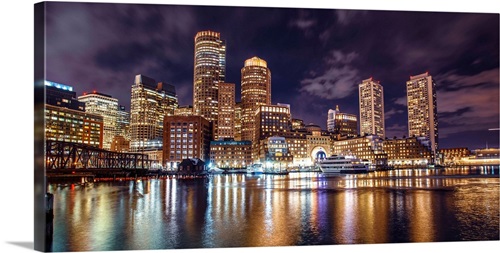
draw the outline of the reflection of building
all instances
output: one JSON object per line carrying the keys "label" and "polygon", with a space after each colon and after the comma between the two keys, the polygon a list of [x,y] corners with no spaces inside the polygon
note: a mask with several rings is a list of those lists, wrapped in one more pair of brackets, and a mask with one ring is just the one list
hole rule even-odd
{"label": "reflection of building", "polygon": [[218,100],[218,120],[217,133],[214,139],[221,139],[230,138],[234,139],[234,129],[235,121],[234,123],[235,113],[235,83],[219,83]]}
{"label": "reflection of building", "polygon": [[177,116],[192,116],[193,114],[193,106],[189,105],[185,106],[180,106],[174,110],[174,115]]}
{"label": "reflection of building", "polygon": [[109,95],[104,94],[100,93],[94,91],[93,93],[85,93],[81,96],[77,97],[79,101],[85,103],[85,112],[100,115],[103,117],[103,148],[109,150],[114,136],[120,134],[117,124],[118,120],[118,99],[114,98]]}
{"label": "reflection of building", "polygon": [[242,106],[241,102],[236,102],[235,106],[234,123],[234,138],[236,141],[240,141],[243,139],[241,139],[242,121],[241,123],[242,115]]}
{"label": "reflection of building", "polygon": [[125,138],[124,136],[118,135],[113,137],[110,149],[111,151],[122,152],[128,152],[129,150],[130,141]]}
{"label": "reflection of building", "polygon": [[347,138],[339,140],[334,142],[334,154],[353,155],[360,159],[367,160],[373,165],[379,168],[381,168],[387,165],[387,154],[383,150],[383,140],[375,135],[370,135],[361,137],[353,138]]}
{"label": "reflection of building", "polygon": [[214,123],[215,126],[218,119],[218,97],[219,83],[224,82],[225,81],[226,51],[225,41],[221,40],[220,33],[212,31],[199,31],[194,38],[194,72],[193,95],[193,109],[194,115],[198,115],[202,116],[209,121]]}
{"label": "reflection of building", "polygon": [[384,103],[383,88],[378,81],[376,81],[371,78],[364,80],[359,85],[359,99],[360,121],[360,135],[376,135],[382,138],[386,137],[385,136],[384,115]]}
{"label": "reflection of building", "polygon": [[187,158],[197,158],[205,161],[209,159],[210,143],[212,136],[211,124],[204,118],[200,116],[166,116],[164,123],[164,133],[163,140],[164,144],[163,149],[163,160],[162,164],[172,168],[173,163],[177,163]]}
{"label": "reflection of building", "polygon": [[76,94],[71,86],[69,86],[49,81],[45,81],[45,87],[46,91],[45,98],[45,139],[52,140],[86,144],[96,147],[102,148],[103,130],[103,118],[102,116],[85,112],[85,103],[79,102],[76,98]]}
{"label": "reflection of building", "polygon": [[134,84],[131,91],[131,110],[130,131],[131,139],[130,148],[132,152],[162,149],[163,121],[165,115],[173,115],[174,110],[177,106],[177,98],[175,92],[175,87],[161,82],[157,83],[154,79],[141,75],[136,75]]}
{"label": "reflection of building", "polygon": [[242,141],[224,140],[219,141],[210,141],[210,163],[220,168],[245,168],[252,164],[251,153],[251,141]]}
{"label": "reflection of building", "polygon": [[431,162],[433,157],[431,152],[430,145],[429,141],[424,137],[408,137],[410,138],[396,139],[385,139],[383,142],[383,149],[387,156],[388,161],[388,165],[393,166],[397,168],[404,167],[414,167],[425,166]]}
{"label": "reflection of building", "polygon": [[433,153],[435,154],[438,148],[438,128],[436,94],[435,84],[431,76],[427,72],[416,76],[410,76],[410,80],[406,82],[407,88],[408,123],[408,136],[423,136],[430,140]]}
{"label": "reflection of building", "polygon": [[353,137],[357,136],[358,132],[357,121],[356,115],[345,113],[341,113],[339,110],[338,104],[335,110],[331,109],[328,111],[327,128],[328,132],[330,132],[339,135],[340,137],[345,136],[349,137]]}
{"label": "reflection of building", "polygon": [[455,164],[459,164],[461,159],[471,156],[471,152],[468,148],[462,147],[459,148],[453,148],[441,149],[440,148],[439,153],[441,153],[443,157],[443,163],[446,165]]}
{"label": "reflection of building", "polygon": [[241,70],[241,92],[242,114],[241,120],[242,124],[242,140],[248,140],[253,141],[255,134],[255,130],[258,126],[255,122],[255,113],[261,105],[271,105],[271,72],[267,67],[267,63],[265,60],[255,57],[245,60],[244,66]]}

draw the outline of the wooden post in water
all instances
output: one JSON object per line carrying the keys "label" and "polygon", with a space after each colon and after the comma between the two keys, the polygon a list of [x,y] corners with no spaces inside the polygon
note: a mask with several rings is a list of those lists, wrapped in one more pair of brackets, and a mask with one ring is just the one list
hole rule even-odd
{"label": "wooden post in water", "polygon": [[47,192],[45,196],[45,211],[46,215],[45,236],[45,251],[52,251],[53,233],[53,223],[54,217],[53,208],[54,198],[53,194]]}

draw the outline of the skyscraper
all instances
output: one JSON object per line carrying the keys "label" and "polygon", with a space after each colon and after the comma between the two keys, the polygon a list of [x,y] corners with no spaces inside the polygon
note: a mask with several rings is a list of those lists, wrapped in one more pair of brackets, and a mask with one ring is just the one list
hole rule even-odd
{"label": "skyscraper", "polygon": [[172,115],[178,104],[175,92],[175,88],[171,85],[160,82],[158,83],[153,79],[143,75],[136,75],[134,84],[132,86],[131,92],[130,133],[131,137],[130,144],[130,149],[132,152],[157,150],[162,148],[163,122],[164,116],[168,115]]}
{"label": "skyscraper", "polygon": [[261,105],[271,105],[271,74],[266,61],[257,57],[253,57],[246,60],[244,66],[241,70],[241,92],[242,114],[242,135],[241,139],[253,141],[255,133],[255,128],[258,127],[255,123],[255,113]]}
{"label": "skyscraper", "polygon": [[112,97],[112,96],[100,93],[94,91],[93,93],[85,93],[81,96],[78,97],[78,101],[85,103],[85,112],[100,115],[103,117],[103,149],[110,150],[113,139],[113,137],[120,134],[118,127],[118,99]]}
{"label": "skyscraper", "polygon": [[373,78],[368,78],[370,79],[363,80],[361,84],[359,84],[359,98],[360,120],[360,135],[376,135],[384,139],[385,135],[384,110],[384,103],[383,88],[378,81],[373,80]]}
{"label": "skyscraper", "polygon": [[218,112],[218,124],[215,139],[219,140],[220,139],[229,138],[234,139],[235,135],[234,127],[235,127],[235,83],[220,83],[219,86],[218,103],[219,101]]}
{"label": "skyscraper", "polygon": [[408,122],[408,133],[409,137],[415,136],[417,137],[424,136],[430,141],[431,147],[434,154],[438,148],[438,129],[437,108],[435,82],[433,81],[432,76],[427,73],[414,76],[410,76],[410,80],[406,82],[407,90]]}
{"label": "skyscraper", "polygon": [[221,40],[220,33],[212,31],[201,31],[196,34],[194,41],[194,68],[193,91],[193,114],[202,116],[209,121],[214,123],[215,127],[218,117],[218,97],[219,83],[225,82],[225,68],[226,64],[225,60],[226,50],[225,41]]}

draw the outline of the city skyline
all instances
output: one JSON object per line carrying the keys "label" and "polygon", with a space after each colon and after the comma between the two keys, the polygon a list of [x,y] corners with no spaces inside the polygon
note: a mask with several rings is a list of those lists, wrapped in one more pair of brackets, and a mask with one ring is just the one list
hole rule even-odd
{"label": "city skyline", "polygon": [[[489,145],[498,147],[498,131],[487,131],[498,126],[498,47],[498,23],[493,15],[482,14],[370,11],[219,7],[169,6],[158,6],[161,10],[155,10],[154,5],[113,5],[99,4],[99,10],[95,9],[95,4],[80,4],[82,8],[67,9],[62,2],[52,8],[48,8],[49,17],[48,22],[47,76],[49,80],[74,86],[77,95],[94,90],[114,96],[130,110],[130,89],[135,74],[142,74],[175,85],[180,105],[192,105],[192,97],[194,37],[198,31],[211,30],[219,32],[226,43],[226,82],[235,83],[237,101],[241,101],[240,70],[245,59],[257,56],[267,61],[272,74],[272,104],[286,103],[291,105],[292,117],[303,119],[305,124],[314,123],[326,129],[327,112],[338,104],[343,108],[343,112],[359,115],[357,86],[362,80],[372,77],[381,81],[384,90],[386,137],[407,135],[406,82],[410,76],[428,71],[436,80],[440,143],[440,148],[464,146],[474,149]],[[117,13],[107,17],[109,22],[95,30],[82,30],[87,39],[82,42],[74,38],[75,50],[70,51],[57,41],[68,39],[60,37],[63,31],[71,35],[70,28],[76,25],[84,28],[92,23],[88,18],[100,15],[111,7]],[[158,25],[149,28],[147,42],[133,40],[113,41],[128,29],[139,29],[149,22]],[[130,28],[115,29],[111,34],[104,33],[113,25],[120,26],[120,12],[134,16],[146,12],[151,14]],[[218,16],[212,22],[204,12],[221,13],[228,9],[238,9],[239,14],[233,24],[225,26]],[[368,28],[380,28],[382,24],[394,34],[390,37],[398,39],[401,48],[387,46],[382,42],[396,43],[384,36],[388,31],[376,29],[380,36],[372,37]],[[257,10],[270,15],[260,14],[265,20],[245,23]],[[84,53],[85,57],[78,61],[79,69],[74,66],[70,59]],[[434,35],[431,43],[418,37],[424,32]],[[402,20],[401,24],[380,22],[376,17],[383,17],[387,20]],[[90,23],[77,23],[71,19],[71,13]],[[431,17],[441,22],[436,27],[425,21]],[[179,37],[171,38],[161,31],[178,32]],[[245,24],[245,38],[237,28],[239,24]],[[459,53],[454,54],[438,49],[444,46]],[[50,19],[57,19],[58,25],[52,28]],[[96,34],[106,35],[90,43]],[[182,26],[177,20],[181,16],[185,19]],[[368,29],[366,35],[362,35],[360,28]],[[97,68],[94,75],[83,75]],[[447,34],[440,34],[447,29],[453,29]],[[88,61],[82,68],[81,61]],[[60,22],[67,17],[69,22]],[[371,38],[361,43],[362,38]],[[443,37],[455,39],[447,41]]]}

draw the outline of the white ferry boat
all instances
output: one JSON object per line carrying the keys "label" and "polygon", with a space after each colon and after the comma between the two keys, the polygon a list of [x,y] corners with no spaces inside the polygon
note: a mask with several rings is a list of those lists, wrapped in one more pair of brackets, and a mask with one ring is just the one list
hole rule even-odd
{"label": "white ferry boat", "polygon": [[264,170],[262,166],[262,164],[255,164],[247,168],[247,174],[261,174],[265,171]]}
{"label": "white ferry boat", "polygon": [[323,173],[365,173],[369,171],[369,165],[361,160],[353,156],[347,155],[346,156],[340,155],[333,155],[317,162],[320,168]]}

